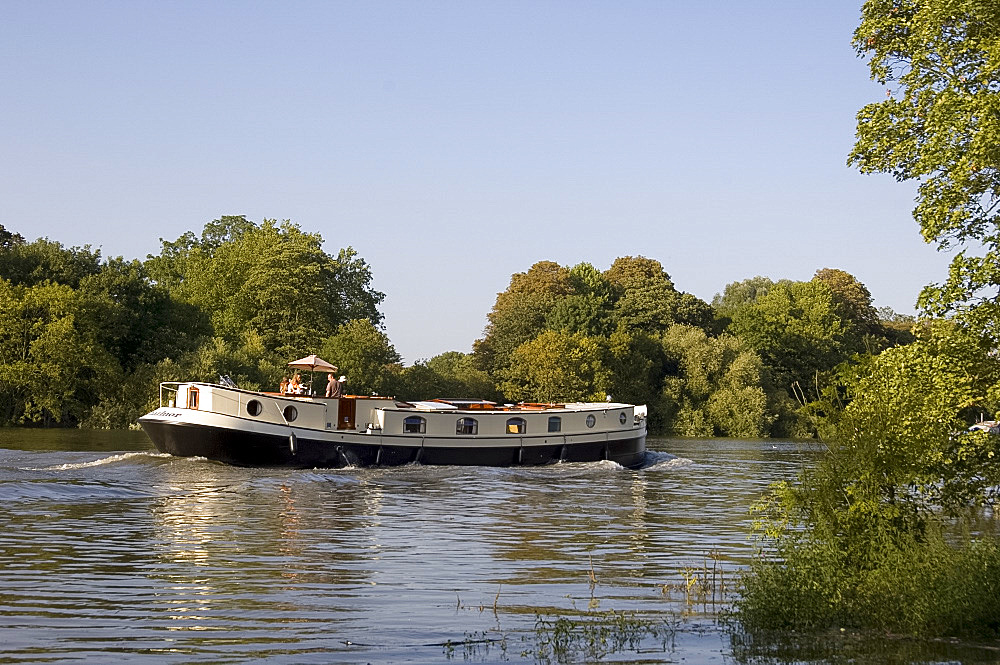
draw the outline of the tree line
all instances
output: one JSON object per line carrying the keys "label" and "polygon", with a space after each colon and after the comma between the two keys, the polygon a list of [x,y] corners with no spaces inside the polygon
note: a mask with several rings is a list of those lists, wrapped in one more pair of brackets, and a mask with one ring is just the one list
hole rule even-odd
{"label": "tree line", "polygon": [[161,252],[144,260],[105,259],[91,247],[68,247],[43,237],[28,243],[19,233],[0,227],[0,424],[9,425],[78,426],[97,428],[127,428],[156,402],[158,383],[170,380],[216,381],[224,373],[251,389],[276,385],[294,354],[321,344],[336,344],[336,336],[377,329],[383,317],[377,309],[385,295],[372,288],[370,267],[350,246],[333,255],[324,252],[322,238],[291,223],[265,220],[258,225],[241,216],[228,216],[206,224],[200,237],[189,231],[174,241],[161,241]]}
{"label": "tree line", "polygon": [[157,401],[157,383],[168,380],[214,381],[226,374],[248,389],[274,388],[293,358],[315,352],[345,368],[352,392],[390,394],[406,399],[446,396],[479,397],[501,401],[613,400],[649,404],[652,430],[684,436],[808,436],[816,432],[815,420],[804,406],[842,361],[910,341],[909,322],[890,312],[876,312],[866,287],[843,270],[821,269],[808,283],[756,277],[729,285],[711,304],[678,290],[660,262],[646,257],[620,257],[604,272],[585,262],[571,267],[544,260],[512,276],[509,287],[497,297],[483,334],[470,353],[448,352],[405,368],[382,327],[382,294],[373,288],[371,268],[351,247],[327,254],[321,236],[291,223],[226,215],[172,241],[161,240],[161,251],[145,260],[103,259],[99,251],[42,238],[29,242],[17,233],[0,227],[0,424],[126,428]]}

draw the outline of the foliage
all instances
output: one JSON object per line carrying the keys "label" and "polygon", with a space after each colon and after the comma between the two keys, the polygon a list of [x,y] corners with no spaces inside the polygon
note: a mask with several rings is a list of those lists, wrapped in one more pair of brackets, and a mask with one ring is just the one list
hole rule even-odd
{"label": "foliage", "polygon": [[392,394],[394,387],[395,365],[400,361],[400,357],[383,331],[379,330],[369,319],[356,319],[347,322],[338,327],[335,333],[323,341],[320,354],[330,362],[338,366],[347,377],[347,390],[356,394]]}
{"label": "foliage", "polygon": [[848,160],[865,173],[890,173],[898,180],[918,180],[920,184],[914,214],[925,240],[945,249],[959,248],[951,263],[948,278],[941,284],[928,286],[920,296],[920,305],[935,315],[957,314],[973,326],[996,337],[1000,311],[997,289],[1000,284],[1000,263],[996,259],[1000,245],[1000,96],[1000,5],[992,0],[868,0],[863,7],[861,21],[852,41],[859,55],[868,59],[872,79],[890,86],[885,100],[867,105],[858,113],[857,140]]}
{"label": "foliage", "polygon": [[428,361],[419,361],[406,368],[400,366],[396,368],[398,375],[395,380],[394,394],[399,398],[409,400],[437,397],[461,397],[494,400],[499,400],[500,396],[492,380],[486,372],[477,368],[473,356],[455,351],[451,351],[436,356]]}
{"label": "foliage", "polygon": [[606,341],[607,357],[607,366],[610,371],[609,393],[615,401],[627,403],[653,405],[654,407],[649,413],[649,427],[654,431],[666,431],[665,414],[661,408],[654,408],[659,404],[661,388],[667,369],[666,365],[667,359],[661,341],[655,337],[642,332],[629,333],[618,329]]}
{"label": "foliage", "polygon": [[172,243],[164,241],[161,256],[149,258],[146,265],[153,279],[167,287],[181,301],[192,304],[209,314],[215,334],[235,343],[249,330],[259,336],[267,353],[275,359],[301,355],[315,349],[317,342],[333,334],[339,325],[353,319],[367,319],[377,326],[382,319],[376,307],[385,296],[370,287],[371,273],[366,263],[350,248],[343,249],[335,259],[322,250],[322,238],[317,234],[304,233],[296,224],[265,219],[259,227],[241,216],[222,218],[206,225],[200,241],[189,232]]}
{"label": "foliage", "polygon": [[21,234],[7,230],[1,223],[0,226],[0,250],[8,250],[15,246],[25,244],[25,239]]}
{"label": "foliage", "polygon": [[0,278],[0,410],[0,416],[5,423],[24,424],[74,423],[82,418],[88,406],[98,401],[102,388],[121,372],[114,359],[97,341],[98,331],[87,312],[87,300],[69,286],[46,281],[33,286],[16,286]]}
{"label": "foliage", "polygon": [[889,307],[883,307],[876,310],[882,332],[886,339],[889,346],[898,346],[912,343],[916,339],[913,330],[917,324],[916,317],[898,313]]}
{"label": "foliage", "polygon": [[[340,324],[364,318],[372,328],[382,320],[376,306],[384,296],[370,287],[371,270],[349,247],[332,256],[322,252],[320,235],[304,233],[294,224],[266,221],[259,226],[237,215],[207,223],[200,238],[189,232],[172,242],[163,242],[162,253],[142,263],[115,258],[106,261],[88,247],[68,248],[44,238],[28,243],[23,237],[0,226],[0,424],[83,425],[90,427],[126,427],[154,403],[159,380],[218,380],[219,374],[228,374],[245,388],[276,386],[289,358],[315,350],[324,338],[335,338]],[[367,355],[378,351],[364,344],[356,355],[364,370],[359,377],[369,381]]]}
{"label": "foliage", "polygon": [[856,626],[926,635],[1000,636],[1000,538],[995,525],[978,521],[984,509],[995,511],[1000,485],[1000,437],[964,430],[970,418],[995,413],[1000,403],[1000,360],[997,356],[1000,272],[1000,217],[1000,4],[984,0],[867,0],[853,43],[859,54],[868,58],[873,80],[892,85],[885,101],[867,105],[859,112],[857,142],[848,160],[866,173],[883,172],[921,182],[914,215],[925,239],[944,249],[958,248],[945,283],[924,288],[918,304],[934,315],[955,315],[954,319],[913,328],[917,340],[842,369],[841,378],[849,404],[841,411],[831,405],[837,433],[824,460],[812,471],[803,472],[798,486],[780,485],[758,507],[759,531],[775,555],[757,560],[746,577],[739,618],[750,628]]}
{"label": "foliage", "polygon": [[924,636],[991,636],[1000,635],[1000,549],[997,538],[962,538],[956,546],[955,539],[933,529],[919,538],[911,533],[898,535],[883,547],[878,557],[861,567],[827,539],[805,536],[783,544],[776,553],[783,562],[779,565],[769,559],[755,559],[744,579],[743,595],[737,603],[740,622],[750,630],[769,629],[820,630],[832,627],[868,628]]}
{"label": "foliage", "polygon": [[[827,288],[826,300],[805,294],[801,284],[757,278],[727,287],[726,305],[736,318],[729,334],[721,334],[711,306],[677,289],[659,261],[640,256],[619,258],[603,273],[588,262],[567,268],[546,260],[512,276],[509,288],[499,295],[472,355],[451,352],[406,368],[380,326],[382,294],[372,288],[371,268],[349,246],[332,256],[324,251],[322,238],[287,221],[254,223],[243,216],[223,216],[206,224],[199,236],[189,231],[173,241],[161,241],[161,252],[143,262],[103,258],[90,248],[68,248],[44,238],[31,242],[0,226],[0,278],[6,279],[0,304],[7,324],[0,334],[0,423],[36,423],[116,427],[128,425],[155,401],[158,380],[217,380],[223,373],[249,389],[275,387],[293,357],[319,351],[341,366],[352,392],[394,394],[411,400],[436,395],[508,400],[554,400],[606,399],[650,405],[650,430],[706,435],[759,436],[800,433],[791,400],[772,383],[775,375],[790,377],[800,349],[815,354],[804,363],[808,370],[828,369],[847,354],[849,333],[858,338],[847,303],[871,304],[865,287],[842,271],[820,271],[835,288],[818,279],[813,290]],[[43,364],[43,351],[72,354],[64,362]],[[783,289],[795,295],[776,308],[767,300]],[[730,334],[742,326],[754,332],[747,345]],[[772,315],[770,327],[757,320]]]}
{"label": "foliage", "polygon": [[850,274],[845,271],[837,269],[824,268],[815,273],[814,279],[823,283],[829,288],[835,305],[841,318],[854,324],[861,332],[871,334],[878,332],[878,315],[872,303],[872,297],[867,287]]}
{"label": "foliage", "polygon": [[863,349],[863,337],[850,321],[842,317],[830,288],[821,279],[808,282],[778,282],[754,303],[735,310],[729,331],[744,341],[749,347],[757,352],[771,372],[777,385],[789,390],[796,382],[807,385],[813,384],[815,375],[820,372],[826,372]]}
{"label": "foliage", "polygon": [[[747,577],[740,606],[741,620],[752,626],[806,628],[851,625],[940,634],[966,632],[1000,634],[1000,608],[996,603],[1000,553],[996,534],[976,523],[980,507],[996,507],[1000,482],[1000,438],[980,433],[967,433],[961,415],[995,411],[999,403],[1000,362],[986,339],[954,324],[940,323],[923,330],[914,345],[890,349],[856,367],[847,367],[842,378],[850,400],[837,421],[837,437],[829,443],[830,451],[814,470],[804,471],[797,486],[780,485],[756,508],[758,532],[776,555],[757,560]],[[770,606],[779,595],[786,600],[781,608]]]}
{"label": "foliage", "polygon": [[520,345],[532,339],[545,329],[546,316],[559,299],[571,293],[570,271],[550,261],[542,261],[535,264],[525,273],[513,274],[507,290],[499,294],[492,310],[488,315],[488,321],[483,338],[475,343],[474,350],[482,367],[494,375],[507,364],[511,356]]}
{"label": "foliage", "polygon": [[604,399],[608,393],[616,400],[653,405],[649,422],[654,431],[664,429],[664,413],[655,406],[661,402],[662,382],[668,370],[660,336],[674,324],[681,323],[709,330],[714,319],[710,306],[691,295],[678,291],[659,262],[642,256],[617,258],[610,268],[603,273],[587,262],[569,268],[547,261],[536,263],[528,272],[513,275],[510,287],[498,296],[483,337],[475,343],[473,356],[508,400],[532,400]]}
{"label": "foliage", "polygon": [[775,282],[769,278],[760,276],[755,277],[728,284],[724,289],[723,293],[714,295],[711,305],[717,319],[723,321],[723,328],[729,324],[734,313],[745,306],[752,305],[761,297],[762,297],[774,286]]}
{"label": "foliage", "polygon": [[679,292],[659,261],[640,256],[636,257],[623,257],[616,259],[605,275],[618,295],[615,307],[619,327],[629,331],[642,331],[650,333],[664,332],[671,324],[678,323],[707,328],[713,319],[711,307],[690,294]]}
{"label": "foliage", "polygon": [[132,371],[142,364],[155,363],[166,357],[175,357],[196,347],[199,340],[210,334],[208,317],[196,307],[173,299],[165,288],[152,284],[142,264],[137,261],[125,261],[119,257],[105,261],[96,274],[86,276],[80,280],[78,290],[88,301],[87,313],[98,330],[98,342],[114,356],[126,372]]}
{"label": "foliage", "polygon": [[41,238],[26,244],[19,234],[13,234],[0,247],[0,275],[15,285],[32,286],[50,281],[77,288],[85,277],[95,275],[101,270],[101,261],[100,252],[91,250],[90,246],[67,248],[57,242]]}
{"label": "foliage", "polygon": [[501,371],[502,382],[499,388],[508,399],[519,401],[541,401],[545,402],[602,401],[606,398],[610,376],[604,362],[604,352],[598,341],[578,333],[571,334],[553,331],[545,331],[534,339],[524,343],[514,351],[509,365]]}
{"label": "foliage", "polygon": [[688,436],[712,436],[717,435],[752,438],[766,436],[772,419],[769,414],[767,397],[762,386],[762,363],[757,355],[743,348],[737,339],[729,335],[710,337],[702,329],[676,324],[663,337],[663,347],[671,365],[676,368],[664,381],[662,408],[668,413],[673,433]]}

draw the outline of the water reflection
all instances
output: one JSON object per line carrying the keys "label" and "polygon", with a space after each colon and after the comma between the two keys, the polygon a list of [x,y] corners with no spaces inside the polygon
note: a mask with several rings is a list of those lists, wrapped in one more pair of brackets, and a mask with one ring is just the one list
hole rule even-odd
{"label": "water reflection", "polygon": [[648,482],[644,474],[637,474],[632,477],[631,488],[632,511],[629,516],[631,531],[629,538],[631,551],[638,557],[645,555],[649,545],[649,531],[647,523],[647,503],[646,494],[648,487]]}
{"label": "water reflection", "polygon": [[[178,459],[104,443],[91,450],[72,437],[61,451],[48,433],[39,446],[26,439],[0,449],[0,637],[7,660],[132,660],[136,662],[423,662],[443,660],[442,644],[480,631],[530,639],[538,612],[584,615],[616,609],[659,618],[686,615],[670,659],[717,662],[776,663],[796,658],[778,642],[726,633],[716,622],[712,603],[689,604],[679,594],[663,594],[663,585],[680,581],[684,567],[701,566],[711,551],[719,551],[730,573],[750,555],[747,508],[773,481],[790,477],[817,453],[808,447],[777,442],[672,440],[650,441],[663,451],[646,470],[630,471],[609,463],[557,465],[533,469],[436,468],[312,470],[240,469],[195,459]],[[615,660],[655,660],[664,654],[657,644],[645,654],[618,654]],[[485,649],[469,659],[495,663],[498,651]],[[869,644],[856,653],[875,653]]]}

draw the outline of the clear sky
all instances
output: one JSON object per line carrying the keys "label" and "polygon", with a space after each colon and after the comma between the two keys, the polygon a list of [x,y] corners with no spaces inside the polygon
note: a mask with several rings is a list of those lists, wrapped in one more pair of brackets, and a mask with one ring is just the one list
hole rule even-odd
{"label": "clear sky", "polygon": [[407,363],[449,350],[470,351],[498,292],[539,259],[607,268],[617,256],[642,255],[661,261],[679,289],[709,300],[727,284],[757,275],[805,280],[824,267],[845,269],[866,284],[879,305],[910,314],[921,286],[944,279],[949,257],[924,244],[910,215],[916,186],[884,176],[863,176],[846,166],[859,107],[885,97],[849,46],[861,1],[626,1],[164,2],[62,2],[6,0],[0,4],[0,223],[32,240],[43,235],[68,245],[92,244],[108,256],[142,257],[159,251],[159,238],[172,239],[224,214],[291,220],[324,236],[329,253],[349,244],[372,266],[390,338]]}

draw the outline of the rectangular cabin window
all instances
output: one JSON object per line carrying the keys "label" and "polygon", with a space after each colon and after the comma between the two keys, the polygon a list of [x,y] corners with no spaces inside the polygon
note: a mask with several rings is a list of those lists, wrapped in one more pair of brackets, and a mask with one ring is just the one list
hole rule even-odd
{"label": "rectangular cabin window", "polygon": [[199,392],[197,388],[193,387],[189,387],[187,393],[187,408],[197,410],[199,407]]}
{"label": "rectangular cabin window", "polygon": [[561,432],[561,417],[557,416],[550,416],[548,420],[548,432]]}

